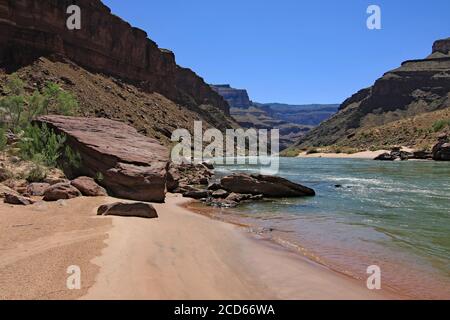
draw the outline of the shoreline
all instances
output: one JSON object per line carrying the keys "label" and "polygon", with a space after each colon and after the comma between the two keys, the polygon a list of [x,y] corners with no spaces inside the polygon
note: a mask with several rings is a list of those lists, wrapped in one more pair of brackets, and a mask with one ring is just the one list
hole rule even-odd
{"label": "shoreline", "polygon": [[[321,256],[312,251],[308,248],[302,246],[298,243],[293,242],[289,239],[278,236],[274,237],[265,235],[267,231],[270,235],[272,231],[268,231],[261,227],[240,221],[242,219],[233,214],[223,216],[219,211],[222,210],[233,210],[229,209],[217,208],[208,206],[196,200],[193,200],[181,206],[192,212],[220,222],[233,225],[239,228],[250,237],[258,241],[268,242],[273,244],[275,250],[284,250],[293,253],[306,261],[326,269],[330,272],[334,273],[357,282],[363,281],[362,279],[347,271],[338,268],[329,263],[325,262]],[[396,299],[412,300],[417,299],[392,288],[384,284],[382,292],[396,297]]]}
{"label": "shoreline", "polygon": [[100,267],[95,283],[81,299],[179,299],[183,300],[242,299],[330,299],[334,300],[349,299],[402,299],[406,298],[384,290],[376,292],[365,289],[365,283],[335,272],[273,242],[257,238],[244,231],[241,227],[204,216],[183,207],[192,200],[169,194],[166,203],[161,205],[154,204],[160,217],[154,220],[113,218],[113,228],[108,232],[107,247],[92,262]]}
{"label": "shoreline", "polygon": [[[0,283],[0,299],[121,299],[154,300],[158,299],[203,300],[251,300],[280,299],[295,300],[328,299],[335,300],[410,299],[385,290],[371,291],[365,287],[365,281],[359,281],[330,269],[262,237],[257,237],[239,226],[205,216],[183,207],[192,200],[168,193],[166,204],[153,204],[160,217],[156,219],[146,219],[127,217],[96,217],[97,206],[119,200],[111,197],[89,198],[84,197],[55,203],[40,203],[27,207],[20,207],[0,204]],[[81,290],[67,290],[67,266],[78,265],[81,270]]]}

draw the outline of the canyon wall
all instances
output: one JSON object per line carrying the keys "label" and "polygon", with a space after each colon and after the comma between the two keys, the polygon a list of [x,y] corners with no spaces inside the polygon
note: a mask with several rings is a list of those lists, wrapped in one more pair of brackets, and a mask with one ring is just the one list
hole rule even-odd
{"label": "canyon wall", "polygon": [[[0,68],[12,71],[32,62],[42,56],[64,59],[68,59],[89,70],[121,78],[149,92],[157,92],[178,103],[195,109],[201,105],[211,105],[229,115],[229,107],[227,102],[192,71],[176,64],[174,54],[168,50],[160,49],[157,44],[148,38],[145,32],[132,26],[115,15],[99,0],[0,0]],[[69,16],[66,12],[68,7],[73,4],[81,7],[81,29],[69,31],[65,22]]]}

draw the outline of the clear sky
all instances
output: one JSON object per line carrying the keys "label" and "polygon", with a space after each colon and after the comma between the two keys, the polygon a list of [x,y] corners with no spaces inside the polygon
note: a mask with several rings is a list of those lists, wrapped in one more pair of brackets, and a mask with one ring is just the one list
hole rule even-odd
{"label": "clear sky", "polygon": [[[296,104],[317,103],[339,103],[358,90],[370,85],[385,72],[398,66],[405,60],[424,57],[430,54],[432,43],[437,39],[450,37],[450,0],[287,0],[102,0],[114,13],[134,25],[146,31],[159,46],[174,51],[178,64],[192,69],[209,83],[221,84],[228,83],[237,88],[246,88],[254,102],[279,102]],[[370,30],[366,27],[367,7],[373,3],[381,8],[382,30]]]}

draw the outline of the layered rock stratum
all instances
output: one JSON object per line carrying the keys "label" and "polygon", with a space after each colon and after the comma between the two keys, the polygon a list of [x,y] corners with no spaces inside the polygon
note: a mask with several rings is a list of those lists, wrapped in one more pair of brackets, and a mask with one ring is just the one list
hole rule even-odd
{"label": "layered rock stratum", "polygon": [[[61,0],[22,0],[18,1],[0,0],[0,64],[11,67],[27,65],[39,58],[51,54],[61,55],[90,70],[120,77],[138,85],[149,92],[157,91],[177,103],[192,105],[211,104],[228,114],[228,104],[217,94],[198,76],[192,71],[176,64],[174,55],[171,51],[159,48],[156,43],[149,39],[145,31],[135,28],[112,13],[100,0],[79,0],[75,1]],[[67,8],[73,4],[78,5],[82,13],[80,30],[68,30],[66,23],[68,17]]]}
{"label": "layered rock stratum", "polygon": [[238,108],[249,108],[252,104],[249,97],[247,90],[243,89],[239,89],[233,88],[228,84],[221,85],[211,85],[211,88],[224,98],[228,103],[231,107]]}
{"label": "layered rock stratum", "polygon": [[[156,43],[148,38],[147,34],[112,14],[110,9],[99,0],[56,1],[52,0],[22,0],[18,1],[0,0],[0,84],[4,83],[6,74],[16,72],[27,84],[28,91],[41,90],[46,81],[56,82],[66,90],[75,94],[80,103],[80,115],[111,118],[128,122],[142,133],[155,138],[166,144],[173,130],[179,127],[191,129],[195,120],[201,120],[205,123],[204,127],[215,127],[221,129],[238,126],[229,115],[229,107],[226,101],[198,76],[192,70],[178,66],[171,51],[159,48]],[[81,30],[67,30],[66,21],[69,16],[66,12],[67,8],[74,4],[81,8]]]}
{"label": "layered rock stratum", "polygon": [[386,73],[371,87],[360,90],[348,99],[340,106],[338,114],[323,123],[300,140],[296,145],[301,148],[313,146],[317,147],[334,145],[353,147],[362,149],[375,148],[387,148],[398,145],[402,145],[414,147],[430,147],[436,140],[439,128],[433,125],[440,120],[450,119],[450,38],[434,42],[431,55],[423,59],[405,61],[399,68]]}

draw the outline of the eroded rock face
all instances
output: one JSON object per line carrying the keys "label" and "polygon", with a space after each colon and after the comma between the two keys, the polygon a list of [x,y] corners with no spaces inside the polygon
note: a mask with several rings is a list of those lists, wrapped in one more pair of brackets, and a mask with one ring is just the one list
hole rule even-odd
{"label": "eroded rock face", "polygon": [[46,201],[54,201],[72,199],[78,197],[82,195],[81,192],[69,183],[60,183],[53,185],[48,188],[45,190],[43,200]]}
{"label": "eroded rock face", "polygon": [[122,203],[118,202],[116,203],[103,205],[98,208],[97,214],[106,216],[110,215],[117,216],[133,217],[150,218],[148,219],[154,218],[158,218],[157,212],[155,208],[151,204],[145,203]]}
{"label": "eroded rock face", "polygon": [[[112,14],[110,9],[99,0],[56,1],[52,0],[24,0],[18,1],[0,0],[0,65],[10,67],[26,65],[42,56],[56,56],[68,59],[89,70],[119,77],[133,83],[150,92],[157,92],[176,102],[187,106],[212,105],[229,115],[229,107],[225,100],[210,88],[202,79],[189,69],[183,68],[176,64],[174,54],[168,50],[160,49],[155,42],[149,39],[144,31],[131,26],[120,18]],[[81,29],[76,31],[67,30],[66,20],[69,16],[66,12],[68,7],[73,4],[79,5],[82,14]]]}
{"label": "eroded rock face", "polygon": [[107,193],[105,189],[97,184],[93,178],[83,176],[75,179],[71,181],[71,184],[76,188],[85,196],[92,197],[103,196],[107,196]]}
{"label": "eroded rock face", "polygon": [[67,142],[72,148],[80,153],[82,160],[82,164],[78,174],[95,178],[100,172],[102,176],[101,185],[107,189],[109,194],[116,197],[140,201],[157,202],[164,202],[165,197],[166,171],[169,160],[169,151],[156,140],[139,134],[135,129],[121,122],[100,118],[87,118],[56,116],[46,116],[38,118],[37,123],[46,124],[58,133],[64,133],[67,137]]}
{"label": "eroded rock face", "polygon": [[273,176],[240,174],[233,174],[233,175],[225,177],[221,179],[221,184],[224,189],[230,192],[243,194],[262,195],[268,197],[291,197],[314,196],[315,194],[314,190],[283,178]]}

